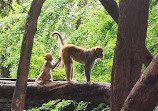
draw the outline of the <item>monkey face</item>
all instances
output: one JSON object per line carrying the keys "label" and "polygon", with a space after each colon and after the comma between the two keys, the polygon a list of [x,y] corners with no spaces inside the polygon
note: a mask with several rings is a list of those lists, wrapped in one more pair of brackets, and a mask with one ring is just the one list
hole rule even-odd
{"label": "monkey face", "polygon": [[53,59],[52,55],[50,54],[46,54],[45,58],[44,59],[48,61],[52,61]]}
{"label": "monkey face", "polygon": [[104,57],[103,53],[103,49],[99,47],[97,47],[96,50],[96,54],[98,58],[103,58]]}
{"label": "monkey face", "polygon": [[98,57],[99,58],[104,58],[103,52],[101,52]]}

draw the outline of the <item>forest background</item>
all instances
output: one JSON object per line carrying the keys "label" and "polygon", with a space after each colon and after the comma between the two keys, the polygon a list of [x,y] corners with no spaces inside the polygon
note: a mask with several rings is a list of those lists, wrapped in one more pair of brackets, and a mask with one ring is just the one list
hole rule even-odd
{"label": "forest background", "polygon": [[[61,33],[66,43],[72,43],[81,47],[90,48],[96,46],[100,46],[104,48],[104,52],[105,58],[97,61],[92,72],[92,81],[99,82],[111,82],[111,72],[113,63],[113,59],[114,51],[116,43],[117,35],[117,25],[98,0],[47,0],[44,4],[38,21],[37,30],[34,40],[33,51],[32,51],[30,67],[29,78],[35,78],[39,75],[41,67],[44,61],[44,55],[47,53],[52,53],[55,60],[57,60],[59,53],[60,47],[60,43],[57,36],[52,37],[50,36],[52,32],[57,31]],[[2,9],[2,5],[1,4],[0,23],[0,73],[1,77],[7,76],[11,78],[16,78],[22,40],[24,32],[24,25],[25,25],[28,12],[32,0],[24,0],[19,1],[19,3],[15,0],[13,0],[11,8]],[[150,9],[148,23],[148,28],[147,35],[146,44],[148,48],[154,56],[158,51],[158,2],[155,0],[150,0]],[[64,106],[68,106],[73,103],[77,110],[78,109],[86,110],[86,106],[90,103],[79,102],[81,103],[76,103],[72,101],[64,101],[57,100],[49,103],[50,106],[53,104],[58,103],[54,107],[49,107],[46,105],[42,108],[59,109],[59,108],[64,109]],[[79,64],[75,62],[74,67],[74,79],[80,81],[86,81],[83,68],[83,65]],[[65,80],[65,72],[64,68],[58,68],[53,70],[53,79],[60,80]],[[101,105],[97,107],[107,110],[106,105]],[[145,65],[142,69],[142,73],[145,69]],[[38,110],[40,108],[35,108]]]}

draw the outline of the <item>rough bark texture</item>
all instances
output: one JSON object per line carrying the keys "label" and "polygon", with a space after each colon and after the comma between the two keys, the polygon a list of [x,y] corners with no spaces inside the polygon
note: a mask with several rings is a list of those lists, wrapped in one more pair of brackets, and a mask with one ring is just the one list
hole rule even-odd
{"label": "rough bark texture", "polygon": [[143,65],[144,63],[146,67],[149,65],[153,58],[153,57],[150,51],[145,47],[145,56],[143,58]]}
{"label": "rough bark texture", "polygon": [[[92,86],[82,82],[82,83],[75,85],[69,84],[65,81],[54,81],[51,83],[49,83],[41,85],[34,82],[28,82],[27,88],[26,101],[46,101],[56,99],[64,99],[80,101],[85,101],[95,103],[103,103],[110,104],[110,84],[108,83],[95,83]],[[12,81],[0,80],[0,102],[8,100],[6,101],[8,101],[12,99],[13,91],[15,87],[15,81]]]}
{"label": "rough bark texture", "polygon": [[119,8],[116,2],[114,1],[116,0],[99,0],[104,7],[114,20],[117,24],[118,22],[119,12]]}
{"label": "rough bark texture", "polygon": [[21,49],[21,53],[20,58],[19,65],[17,73],[17,77],[16,86],[14,92],[12,103],[12,107],[11,110],[14,111],[22,111],[24,106],[26,93],[27,85],[28,76],[30,63],[31,51],[32,53],[33,40],[35,33],[37,29],[37,22],[39,14],[40,14],[43,3],[46,0],[33,0],[32,4],[31,5],[30,10],[28,14],[27,22],[26,22],[24,35]]}
{"label": "rough bark texture", "polygon": [[114,58],[113,66],[112,79],[112,87],[111,91],[112,91],[111,101],[111,105],[112,111],[120,111],[125,100],[127,96],[139,78],[141,73],[142,64],[144,59],[145,52],[146,46],[145,48],[145,43],[147,27],[148,14],[149,2],[148,0],[135,0],[137,1],[129,0],[121,0],[120,3],[120,9],[119,22],[118,35]]}
{"label": "rough bark texture", "polygon": [[157,105],[158,101],[158,70],[158,55],[156,55],[146,70],[142,76],[137,82],[132,90],[128,96],[125,102],[121,111],[153,111],[154,107]]}
{"label": "rough bark texture", "polygon": [[[118,24],[119,12],[119,8],[115,0],[99,0],[104,7],[107,11],[117,24]],[[145,50],[144,48],[145,52],[145,55],[142,56],[143,65],[144,63],[146,66],[147,67],[153,58],[153,57],[150,51],[145,47],[144,46]]]}

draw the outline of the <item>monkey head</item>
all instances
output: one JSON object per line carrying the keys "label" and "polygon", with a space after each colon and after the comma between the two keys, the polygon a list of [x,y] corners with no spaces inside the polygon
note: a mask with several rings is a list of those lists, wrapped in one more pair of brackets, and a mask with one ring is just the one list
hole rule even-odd
{"label": "monkey head", "polygon": [[103,58],[104,57],[103,52],[103,48],[99,47],[96,47],[95,49],[96,53],[96,57],[99,58]]}
{"label": "monkey head", "polygon": [[48,61],[52,61],[53,59],[52,54],[46,54],[44,59]]}

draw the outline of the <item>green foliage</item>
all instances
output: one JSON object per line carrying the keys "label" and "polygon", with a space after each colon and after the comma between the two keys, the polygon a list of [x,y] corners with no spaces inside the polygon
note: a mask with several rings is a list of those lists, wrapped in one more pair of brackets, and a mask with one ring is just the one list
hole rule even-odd
{"label": "green foliage", "polygon": [[148,25],[147,40],[146,41],[147,45],[151,51],[154,55],[157,54],[158,50],[158,44],[154,46],[155,43],[158,43],[158,3],[156,6],[151,9],[153,10],[150,10],[149,18]]}
{"label": "green foliage", "polygon": [[66,107],[72,104],[74,102],[70,100],[54,100],[47,103],[48,104],[43,104],[41,107],[32,109],[30,110],[26,110],[29,111],[65,111]]}
{"label": "green foliage", "polygon": [[95,108],[91,111],[111,111],[109,106],[108,106],[103,103],[102,103],[98,105],[99,106]]}
{"label": "green foliage", "polygon": [[19,59],[20,49],[23,35],[24,29],[25,20],[26,14],[15,14],[13,15],[8,16],[10,17],[6,17],[2,19],[0,19],[0,34],[1,32],[0,39],[0,55],[1,53],[0,57],[4,56],[5,57],[5,61],[1,63],[4,67],[7,66],[11,65],[11,67],[10,71],[12,76],[14,76],[16,75],[16,71]]}
{"label": "green foliage", "polygon": [[150,9],[151,9],[157,5],[158,3],[158,1],[156,0],[150,0]]}
{"label": "green foliage", "polygon": [[53,79],[58,80],[65,80],[66,76],[65,73],[65,69],[60,67],[58,68],[57,68],[52,71],[53,77]]}
{"label": "green foliage", "polygon": [[1,0],[0,3],[0,17],[4,17],[4,16],[8,15],[10,10],[13,10],[12,4],[12,0],[6,0],[8,1],[4,0]]}
{"label": "green foliage", "polygon": [[[104,51],[104,59],[98,59],[93,69],[91,77],[92,81],[103,82],[110,82],[111,78],[111,72],[113,63],[113,59],[114,51],[116,43],[117,35],[117,25],[110,16],[105,10],[102,6],[99,1],[89,0],[89,3],[87,4],[80,0],[46,0],[43,6],[38,22],[37,31],[34,40],[34,44],[31,57],[30,67],[29,78],[35,78],[39,75],[41,66],[44,62],[44,57],[46,53],[52,53],[55,61],[59,57],[60,44],[57,36],[51,37],[51,33],[55,31],[61,32],[66,43],[72,43],[79,46],[87,48],[91,48],[97,46],[103,47]],[[4,67],[8,67],[9,65],[11,77],[15,78],[17,73],[18,63],[20,56],[21,45],[24,33],[24,28],[26,21],[28,11],[31,3],[30,0],[24,1],[20,5],[14,0],[13,0],[12,4],[13,10],[8,10],[2,14],[9,16],[5,16],[0,15],[0,65]],[[150,4],[150,10],[148,24],[149,22],[146,42],[147,46],[151,51],[153,55],[157,54],[158,50],[157,46],[153,45],[158,42],[158,7],[157,0],[152,0]],[[70,108],[76,111],[82,110],[81,111],[87,110],[91,104],[86,102],[79,102],[60,100],[55,100],[45,104],[39,108],[32,109],[32,111],[46,111],[50,110],[55,111],[63,111]],[[74,61],[74,79],[81,81],[86,81],[84,73],[84,66]],[[57,80],[61,80],[65,79],[65,71],[63,67],[57,68],[52,71],[53,78]],[[109,107],[104,104],[94,106],[92,110],[95,111],[99,110],[106,111],[110,111]]]}
{"label": "green foliage", "polygon": [[[53,31],[57,31],[62,32],[64,39],[67,43],[73,43],[77,45],[82,47],[89,48],[96,46],[102,46],[104,49],[105,59],[97,61],[92,72],[92,81],[110,81],[110,75],[112,67],[112,61],[115,44],[116,41],[117,25],[112,19],[105,11],[99,2],[97,4],[92,0],[86,6],[82,1],[76,0],[64,0],[60,1],[56,0],[48,0],[44,3],[41,14],[38,21],[37,31],[34,40],[34,44],[32,52],[30,67],[29,78],[33,78],[37,77],[40,72],[40,69],[44,61],[43,57],[44,57],[46,53],[53,53],[54,60],[58,59],[60,46],[58,42],[58,37],[56,36],[52,37],[50,36]],[[2,64],[5,66],[11,65],[10,71],[11,73],[11,77],[15,78],[17,70],[21,44],[23,36],[24,30],[24,26],[26,22],[27,13],[29,9],[30,2],[28,3],[24,3],[19,5],[15,2],[13,6],[15,11],[10,13],[11,14],[7,17],[0,19],[1,26],[0,31],[3,35],[0,35],[0,41],[2,41],[0,45],[1,49],[0,51],[2,55],[5,55],[6,60]],[[85,77],[81,79],[81,76],[85,76],[84,74],[83,65],[76,63],[74,63],[75,68],[74,73],[75,71],[74,78],[80,81],[85,81]],[[65,79],[64,69],[58,70],[55,69],[53,72],[54,79]],[[77,19],[81,19],[81,23],[76,30]]]}
{"label": "green foliage", "polygon": [[6,17],[7,16],[11,14],[20,13],[26,13],[27,12],[29,7],[30,7],[30,0],[27,0],[27,2],[24,0],[20,3],[17,2],[20,0],[1,0],[0,3],[0,18]]}
{"label": "green foliage", "polygon": [[41,107],[28,110],[25,111],[110,111],[109,107],[103,103],[101,104],[92,104],[88,102],[77,102],[70,100],[54,100],[47,103],[48,104],[43,104]]}
{"label": "green foliage", "polygon": [[158,11],[157,12],[158,8],[158,3],[156,6],[151,9],[153,10],[150,10],[149,18],[148,25],[147,40],[146,41],[147,45],[153,54],[153,55],[157,54],[158,50],[158,44],[156,45],[154,44],[158,43],[158,13],[157,15]]}

